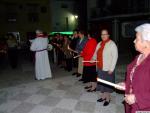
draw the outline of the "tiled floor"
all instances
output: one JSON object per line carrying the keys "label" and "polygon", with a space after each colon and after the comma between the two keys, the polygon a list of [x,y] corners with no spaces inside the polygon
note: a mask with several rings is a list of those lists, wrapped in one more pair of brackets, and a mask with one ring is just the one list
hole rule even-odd
{"label": "tiled floor", "polygon": [[[75,78],[77,77],[71,75],[72,72],[66,72],[62,69],[54,65],[51,66],[51,67],[53,71],[53,76],[55,76],[51,79],[44,80],[38,81],[34,80],[34,68],[32,64],[26,63],[28,64],[24,63],[22,65],[17,68],[19,69],[13,70],[8,67],[7,70],[1,70],[0,73],[3,79],[0,80],[0,113],[124,113],[124,110],[122,102],[123,98],[123,94],[120,94],[115,92],[111,94],[112,96],[112,100],[109,106],[105,107],[103,107],[103,103],[97,103],[96,101],[99,97],[99,92],[89,93],[85,91],[83,87],[86,86],[77,80],[80,78]],[[116,71],[116,82],[120,81],[124,79],[124,71],[125,66],[123,65],[119,65],[117,70]]]}

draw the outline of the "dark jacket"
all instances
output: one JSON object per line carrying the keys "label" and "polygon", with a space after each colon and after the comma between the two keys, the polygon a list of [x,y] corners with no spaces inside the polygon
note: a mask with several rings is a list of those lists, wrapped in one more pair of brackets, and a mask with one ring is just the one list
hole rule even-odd
{"label": "dark jacket", "polygon": [[81,42],[80,41],[81,39],[79,37],[76,47],[75,51],[76,50],[80,55],[80,53],[83,49],[85,45],[88,40],[87,36],[86,38],[85,36]]}

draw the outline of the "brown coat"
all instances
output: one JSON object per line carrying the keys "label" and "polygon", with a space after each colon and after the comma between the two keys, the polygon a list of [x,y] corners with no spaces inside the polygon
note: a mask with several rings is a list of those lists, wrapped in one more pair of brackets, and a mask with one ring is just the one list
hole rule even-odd
{"label": "brown coat", "polygon": [[66,42],[64,41],[62,48],[62,49],[64,53],[66,59],[67,57],[67,59],[72,57],[72,55],[71,51],[68,50],[68,46],[70,43],[70,42],[68,38]]}

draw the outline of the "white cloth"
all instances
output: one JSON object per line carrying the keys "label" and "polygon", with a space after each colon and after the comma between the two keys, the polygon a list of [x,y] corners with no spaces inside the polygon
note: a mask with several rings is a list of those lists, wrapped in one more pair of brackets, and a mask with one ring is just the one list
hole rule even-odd
{"label": "white cloth", "polygon": [[[101,70],[106,71],[114,71],[117,61],[118,57],[118,50],[116,44],[111,40],[107,43],[106,44],[103,51],[103,69]],[[91,60],[97,60],[97,53],[100,47],[101,42],[100,41],[97,45],[96,49],[93,56]]]}
{"label": "white cloth", "polygon": [[36,79],[41,80],[48,78],[51,78],[52,76],[52,75],[49,62],[48,54],[47,50],[43,50],[46,49],[47,49],[48,43],[48,39],[46,38],[36,38],[32,43],[30,49],[31,51],[35,51],[36,52],[35,55],[35,67]]}
{"label": "white cloth", "polygon": [[146,23],[144,24],[143,24],[139,26],[138,25],[135,29],[136,32],[140,32],[142,35],[142,39],[145,40],[150,41],[150,24]]}
{"label": "white cloth", "polygon": [[83,57],[79,57],[78,62],[78,73],[83,74]]}
{"label": "white cloth", "polygon": [[51,51],[53,48],[54,47],[50,44],[49,43],[47,49],[48,47],[48,51]]}
{"label": "white cloth", "polygon": [[31,43],[35,40],[33,39],[28,41],[30,42]]}

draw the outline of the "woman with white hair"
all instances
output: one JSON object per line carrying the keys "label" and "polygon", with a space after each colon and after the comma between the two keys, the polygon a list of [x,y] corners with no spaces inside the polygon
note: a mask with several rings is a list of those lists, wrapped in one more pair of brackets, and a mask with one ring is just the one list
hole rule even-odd
{"label": "woman with white hair", "polygon": [[[144,24],[139,26],[135,28],[136,34],[136,38],[134,41],[136,52],[137,50],[140,54],[128,65],[127,70],[127,74],[125,82],[119,83],[117,83],[125,88],[125,98],[124,98],[126,103],[125,106],[126,113],[137,113],[137,111],[150,111],[150,73],[150,24]],[[122,90],[121,88],[120,90]]]}

